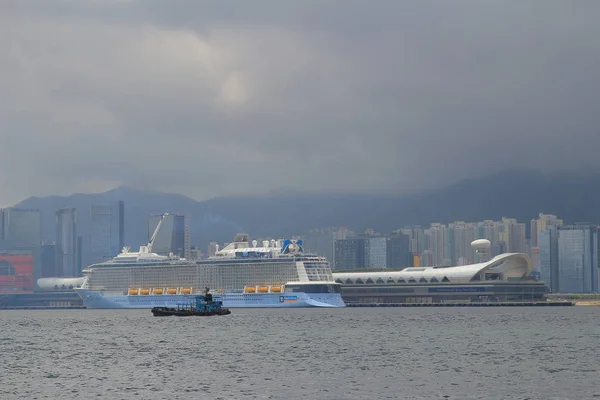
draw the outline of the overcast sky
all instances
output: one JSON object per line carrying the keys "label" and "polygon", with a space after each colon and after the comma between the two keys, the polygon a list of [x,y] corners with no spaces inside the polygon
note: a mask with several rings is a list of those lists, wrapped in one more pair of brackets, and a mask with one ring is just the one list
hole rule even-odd
{"label": "overcast sky", "polygon": [[106,190],[125,183],[182,193],[199,200],[222,195],[286,191],[415,191],[508,168],[535,167],[543,170],[600,167],[600,1],[378,0],[373,2],[345,0],[260,1],[50,0],[2,0],[0,8],[0,205],[13,204],[27,197]]}

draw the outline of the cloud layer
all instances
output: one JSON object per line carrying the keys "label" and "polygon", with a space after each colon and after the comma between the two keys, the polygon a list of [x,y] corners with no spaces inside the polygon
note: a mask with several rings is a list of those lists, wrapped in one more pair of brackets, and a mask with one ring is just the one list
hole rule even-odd
{"label": "cloud layer", "polygon": [[415,191],[467,177],[520,166],[544,169],[599,168],[597,150],[600,145],[600,24],[600,3],[592,0],[573,4],[562,1],[379,1],[373,4],[353,0],[288,2],[266,1],[213,2],[140,0],[70,1],[3,1],[0,12],[0,205],[12,204],[28,196],[104,190],[122,183],[179,192],[197,199],[233,194],[284,191]]}

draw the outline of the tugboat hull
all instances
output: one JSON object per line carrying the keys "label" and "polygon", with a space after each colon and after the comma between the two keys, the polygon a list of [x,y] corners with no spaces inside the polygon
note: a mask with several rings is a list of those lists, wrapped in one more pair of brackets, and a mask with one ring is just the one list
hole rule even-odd
{"label": "tugboat hull", "polygon": [[195,309],[180,309],[164,307],[154,307],[151,311],[154,316],[182,316],[180,317],[189,316],[203,316],[226,315],[231,314],[231,311],[229,309],[207,310],[200,310],[196,311]]}

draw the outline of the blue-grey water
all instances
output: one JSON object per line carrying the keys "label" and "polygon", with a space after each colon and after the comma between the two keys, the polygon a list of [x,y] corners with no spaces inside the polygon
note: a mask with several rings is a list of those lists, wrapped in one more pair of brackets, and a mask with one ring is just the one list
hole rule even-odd
{"label": "blue-grey water", "polygon": [[218,317],[156,318],[147,310],[0,311],[0,399],[108,398],[113,399],[392,399],[588,399],[600,396],[600,307],[558,307],[553,308],[431,308],[253,310],[233,309],[233,315]]}

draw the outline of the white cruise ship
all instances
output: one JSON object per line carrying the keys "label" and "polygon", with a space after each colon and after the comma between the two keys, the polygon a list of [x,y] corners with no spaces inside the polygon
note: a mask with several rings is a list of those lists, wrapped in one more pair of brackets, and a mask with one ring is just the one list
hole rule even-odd
{"label": "white cruise ship", "polygon": [[152,253],[152,244],[160,226],[160,221],[148,246],[141,246],[139,252],[130,252],[130,248],[124,248],[121,254],[109,261],[92,265],[83,271],[85,278],[81,286],[76,289],[87,308],[93,309],[170,307],[188,303],[191,296],[203,293],[206,287],[210,288],[212,294],[223,301],[223,306],[228,308],[245,307],[345,307],[341,294],[341,284],[334,281],[328,261],[323,257],[304,253],[302,240],[273,240],[260,242],[260,247],[256,240],[250,243],[247,234],[238,234],[232,243],[217,251],[214,256],[204,260],[188,260]]}

